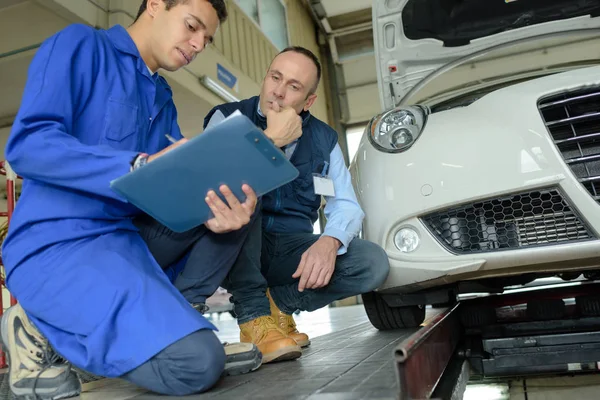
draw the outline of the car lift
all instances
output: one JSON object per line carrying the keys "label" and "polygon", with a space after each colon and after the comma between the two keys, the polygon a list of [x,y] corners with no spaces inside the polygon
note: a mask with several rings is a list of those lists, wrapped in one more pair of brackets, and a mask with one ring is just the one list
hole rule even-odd
{"label": "car lift", "polygon": [[533,287],[514,293],[485,296],[461,301],[435,316],[420,329],[397,346],[394,353],[400,400],[447,399],[462,399],[468,380],[479,380],[593,372],[600,371],[600,282],[578,281],[560,284],[550,288]]}

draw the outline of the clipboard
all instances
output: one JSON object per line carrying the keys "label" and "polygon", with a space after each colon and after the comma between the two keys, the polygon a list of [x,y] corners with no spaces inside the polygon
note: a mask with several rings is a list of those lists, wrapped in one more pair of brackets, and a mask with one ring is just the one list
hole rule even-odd
{"label": "clipboard", "polygon": [[182,232],[195,228],[212,218],[212,213],[205,200],[208,191],[213,190],[223,199],[218,188],[223,184],[227,185],[241,203],[247,198],[241,188],[244,183],[250,185],[257,195],[261,196],[292,181],[300,174],[284,155],[250,119],[240,113],[236,113],[192,139],[140,168],[110,182],[111,189],[173,231]]}

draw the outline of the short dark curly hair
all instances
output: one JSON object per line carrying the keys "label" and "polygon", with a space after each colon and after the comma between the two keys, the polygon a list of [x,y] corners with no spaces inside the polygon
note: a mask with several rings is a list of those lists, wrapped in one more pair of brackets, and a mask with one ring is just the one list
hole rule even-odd
{"label": "short dark curly hair", "polygon": [[[225,22],[228,16],[225,0],[206,0],[211,4],[217,13],[217,15],[221,24]],[[166,5],[166,11],[178,4],[187,2],[190,0],[162,0]],[[146,9],[147,7],[147,0],[143,0],[141,5],[140,5],[138,13],[135,19],[137,21]]]}

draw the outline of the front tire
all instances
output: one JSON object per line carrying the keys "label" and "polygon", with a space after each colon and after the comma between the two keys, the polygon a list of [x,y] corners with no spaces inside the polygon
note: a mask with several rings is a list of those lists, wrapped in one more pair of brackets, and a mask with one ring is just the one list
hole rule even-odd
{"label": "front tire", "polygon": [[362,295],[364,306],[368,317],[372,325],[379,330],[389,330],[396,329],[415,328],[421,325],[425,318],[425,306],[421,305],[398,307],[390,307],[379,294],[372,292]]}

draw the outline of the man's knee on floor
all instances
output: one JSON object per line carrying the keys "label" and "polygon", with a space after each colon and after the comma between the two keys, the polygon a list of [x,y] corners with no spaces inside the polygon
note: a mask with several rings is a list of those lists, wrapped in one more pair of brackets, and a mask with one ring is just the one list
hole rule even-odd
{"label": "man's knee on floor", "polygon": [[[221,375],[225,367],[226,357],[223,346],[212,330],[203,329],[193,333],[185,338],[181,342],[181,348],[178,352],[181,357],[181,364],[177,368],[186,370],[184,379],[188,381],[192,386],[196,386],[196,392],[207,390],[217,382]],[[196,377],[202,377],[202,379],[196,379]]]}
{"label": "man's knee on floor", "polygon": [[212,330],[203,329],[195,332],[168,347],[159,356],[157,368],[160,368],[164,387],[163,394],[176,395],[180,396],[204,392],[214,386],[221,376],[225,366],[226,356],[222,345]]}

